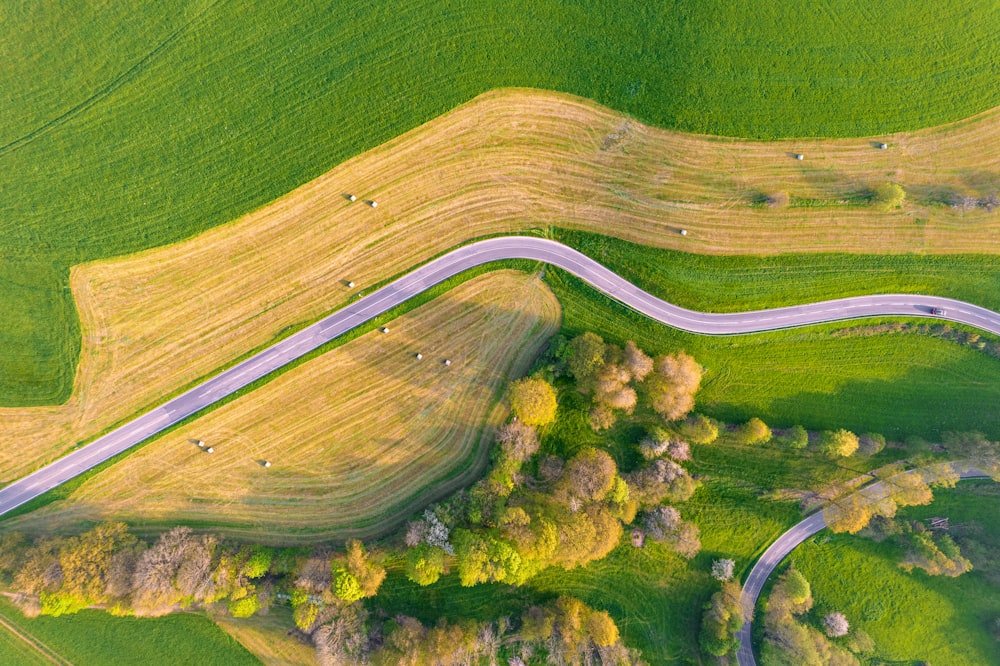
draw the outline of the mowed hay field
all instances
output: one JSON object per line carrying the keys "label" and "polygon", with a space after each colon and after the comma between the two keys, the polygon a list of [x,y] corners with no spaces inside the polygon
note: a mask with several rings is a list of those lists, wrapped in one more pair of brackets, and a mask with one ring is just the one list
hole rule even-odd
{"label": "mowed hay field", "polygon": [[[499,90],[483,96],[383,146],[355,158],[254,213],[181,243],[119,259],[76,266],[70,278],[81,321],[82,347],[72,397],[62,406],[0,409],[0,480],[13,479],[250,351],[272,341],[280,332],[345,304],[353,294],[468,239],[484,235],[560,226],[599,232],[650,245],[704,253],[859,252],[984,252],[1000,248],[1000,215],[974,211],[964,215],[941,205],[910,203],[901,211],[882,213],[859,207],[765,209],[748,204],[755,192],[783,190],[802,198],[837,197],[835,183],[868,183],[890,175],[916,193],[920,187],[986,188],[1000,167],[1000,110],[952,127],[887,137],[891,150],[875,150],[867,140],[759,143],[692,136],[648,128],[591,102],[559,94],[528,90]],[[801,163],[786,155],[793,147],[809,155]],[[364,205],[364,197],[379,201],[377,209]],[[982,175],[970,186],[971,173]]]}
{"label": "mowed hay field", "polygon": [[[558,301],[538,277],[509,270],[473,279],[393,322],[389,334],[375,331],[294,368],[263,387],[181,427],[86,481],[68,499],[7,522],[4,527],[34,531],[58,529],[78,530],[81,522],[116,519],[139,525],[213,524],[213,530],[259,542],[282,544],[378,535],[393,529],[418,508],[471,482],[483,471],[495,428],[507,411],[500,398],[507,381],[524,373],[561,322]],[[204,452],[190,440],[197,438],[214,448],[212,455]]]}

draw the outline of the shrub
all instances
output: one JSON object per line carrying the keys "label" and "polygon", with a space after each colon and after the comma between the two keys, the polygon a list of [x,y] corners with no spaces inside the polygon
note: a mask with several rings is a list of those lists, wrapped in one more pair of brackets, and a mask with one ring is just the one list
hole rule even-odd
{"label": "shrub", "polygon": [[885,448],[886,442],[885,437],[879,434],[873,433],[866,433],[859,437],[859,443],[858,454],[865,456],[872,456],[877,454]]}
{"label": "shrub", "polygon": [[745,423],[737,427],[734,433],[735,439],[738,444],[749,445],[768,442],[772,436],[770,428],[759,418],[753,417]]}
{"label": "shrub", "polygon": [[235,618],[246,618],[251,616],[257,612],[260,608],[259,598],[255,592],[237,600],[231,601],[229,605],[229,611],[231,616]]}
{"label": "shrub", "polygon": [[717,439],[719,430],[718,424],[713,420],[705,416],[698,414],[694,414],[686,419],[678,428],[682,437],[695,444],[709,444],[713,442]]}
{"label": "shrub", "polygon": [[847,618],[841,612],[834,612],[826,615],[823,620],[823,626],[828,637],[838,637],[845,636],[848,632],[850,627]]}
{"label": "shrub", "polygon": [[445,552],[440,548],[421,543],[407,552],[406,559],[406,575],[412,581],[422,586],[430,585],[437,581],[444,569],[444,560]]}
{"label": "shrub", "polygon": [[718,559],[713,562],[712,569],[712,576],[717,580],[724,582],[731,580],[734,574],[735,561],[731,559]]}
{"label": "shrub", "polygon": [[853,433],[844,429],[834,431],[825,431],[821,434],[820,441],[820,449],[830,457],[848,457],[857,451],[859,446],[859,438]]}
{"label": "shrub", "polygon": [[895,183],[889,182],[884,182],[875,186],[872,190],[870,199],[871,203],[877,210],[888,211],[899,208],[905,199],[905,192],[902,187]]}
{"label": "shrub", "polygon": [[805,449],[809,442],[809,435],[805,428],[799,425],[795,425],[787,431],[784,438],[784,442],[792,449]]}

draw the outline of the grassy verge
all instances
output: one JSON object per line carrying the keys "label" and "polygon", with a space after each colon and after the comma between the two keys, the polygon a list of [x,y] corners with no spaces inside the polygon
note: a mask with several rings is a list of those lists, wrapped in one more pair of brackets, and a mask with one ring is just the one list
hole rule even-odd
{"label": "grassy verge", "polygon": [[554,229],[552,238],[579,250],[645,290],[678,305],[701,311],[724,312],[764,309],[859,295],[898,293],[914,293],[943,296],[966,301],[992,309],[1000,309],[1000,264],[994,256],[976,255],[857,254],[838,253],[792,254],[773,256],[721,256],[694,254],[633,243],[608,236],[564,229]]}
{"label": "grassy verge", "polygon": [[[0,611],[7,622],[21,632],[25,632],[67,661],[82,666],[112,663],[137,666],[155,663],[208,663],[224,665],[261,664],[258,660],[236,641],[203,616],[181,613],[159,618],[117,618],[99,610],[86,610],[72,616],[27,618],[5,599],[0,599]],[[11,646],[14,636],[6,629],[0,629],[0,657],[8,651],[13,658],[21,648]],[[33,663],[16,657],[12,664]]]}
{"label": "grassy verge", "polygon": [[852,625],[864,629],[874,638],[878,657],[892,663],[922,661],[938,664],[971,665],[1000,664],[1000,653],[991,631],[1000,601],[1000,565],[996,553],[1000,551],[1000,493],[992,481],[963,482],[956,490],[937,490],[931,506],[906,508],[900,515],[914,520],[940,515],[950,518],[951,534],[974,563],[973,571],[958,578],[931,577],[918,570],[908,574],[897,565],[903,554],[893,545],[845,535],[819,535],[797,548],[790,557],[811,582],[818,607],[814,615],[835,610],[845,613]]}

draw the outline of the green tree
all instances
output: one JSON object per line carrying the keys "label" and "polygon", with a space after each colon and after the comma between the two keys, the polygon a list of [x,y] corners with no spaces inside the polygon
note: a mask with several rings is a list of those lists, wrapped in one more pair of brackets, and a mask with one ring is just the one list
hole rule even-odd
{"label": "green tree", "polygon": [[258,593],[254,592],[239,599],[232,600],[229,605],[229,611],[231,616],[235,618],[246,618],[255,614],[261,608]]}
{"label": "green tree", "polygon": [[841,429],[834,431],[824,431],[820,437],[820,449],[830,457],[848,457],[855,453],[859,447],[859,441],[857,435],[845,429]]}
{"label": "green tree", "polygon": [[343,568],[339,568],[334,573],[334,592],[339,598],[348,603],[357,601],[364,597],[364,592],[356,576],[355,576]]}
{"label": "green tree", "polygon": [[511,383],[509,390],[509,397],[512,410],[519,420],[528,425],[537,426],[548,424],[555,420],[557,406],[556,391],[546,380],[536,377],[519,379]]}
{"label": "green tree", "polygon": [[412,581],[422,586],[430,585],[438,580],[444,569],[444,561],[445,552],[440,548],[421,543],[407,551],[406,560],[406,575]]}
{"label": "green tree", "polygon": [[719,430],[718,424],[710,418],[700,414],[695,414],[690,416],[676,427],[682,437],[695,444],[710,444],[716,440],[718,436]]}
{"label": "green tree", "polygon": [[714,594],[709,602],[703,615],[699,643],[704,651],[714,656],[720,657],[733,652],[739,647],[738,633],[743,623],[741,600],[741,587],[737,581],[723,583],[722,589]]}
{"label": "green tree", "polygon": [[270,569],[273,557],[273,551],[269,548],[258,546],[253,546],[250,550],[249,555],[240,570],[241,575],[249,579],[258,579],[264,576]]}
{"label": "green tree", "polygon": [[905,199],[906,194],[903,188],[896,183],[888,182],[883,182],[875,186],[872,190],[870,199],[873,206],[879,210],[886,211],[893,210],[901,206]]}
{"label": "green tree", "polygon": [[803,427],[799,425],[795,425],[787,430],[784,441],[791,449],[803,449],[807,447],[809,442],[809,435],[807,430]]}
{"label": "green tree", "polygon": [[567,360],[567,366],[578,384],[578,388],[585,391],[589,391],[589,385],[604,364],[605,360],[606,345],[601,337],[591,332],[586,332],[570,341],[570,354]]}
{"label": "green tree", "polygon": [[772,435],[770,428],[759,418],[753,417],[745,423],[737,427],[734,434],[737,443],[747,445],[762,443],[769,441]]}

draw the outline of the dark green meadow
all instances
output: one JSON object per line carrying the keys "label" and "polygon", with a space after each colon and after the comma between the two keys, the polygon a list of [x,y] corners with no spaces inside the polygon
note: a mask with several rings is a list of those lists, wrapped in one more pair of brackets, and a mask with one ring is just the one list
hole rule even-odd
{"label": "dark green meadow", "polygon": [[172,3],[128,2],[7,3],[0,11],[6,37],[0,41],[2,108],[0,122],[0,309],[6,316],[0,337],[0,405],[32,405],[67,399],[79,349],[79,330],[66,284],[70,265],[178,241],[259,207],[360,152],[380,144],[494,87],[527,86],[568,92],[590,98],[655,125],[689,131],[753,137],[863,135],[928,126],[966,117],[1000,102],[1000,2],[926,2],[835,0],[822,4],[762,0],[654,3],[626,0],[614,3],[512,0],[502,3],[430,2],[269,2],[248,4],[234,0],[181,0]]}
{"label": "dark green meadow", "polygon": [[[259,664],[259,660],[203,615],[179,613],[159,618],[118,618],[99,610],[86,610],[72,616],[27,618],[6,599],[0,599],[0,619],[13,626],[15,630],[42,644],[69,662],[80,666],[172,664],[212,664],[237,666]],[[54,663],[43,658],[20,638],[6,628],[0,627],[0,658],[6,664],[41,664]]]}

